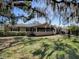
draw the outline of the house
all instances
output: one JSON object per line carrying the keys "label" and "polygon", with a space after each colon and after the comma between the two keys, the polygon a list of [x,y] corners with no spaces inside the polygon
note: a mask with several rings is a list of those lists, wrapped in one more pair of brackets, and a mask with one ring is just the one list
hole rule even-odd
{"label": "house", "polygon": [[43,35],[49,35],[56,34],[57,30],[55,26],[47,24],[48,23],[43,23],[45,24],[41,24],[34,26],[27,26],[26,24],[22,24],[12,25],[6,25],[5,27],[6,31],[23,31],[27,32],[27,35],[34,35],[38,36]]}

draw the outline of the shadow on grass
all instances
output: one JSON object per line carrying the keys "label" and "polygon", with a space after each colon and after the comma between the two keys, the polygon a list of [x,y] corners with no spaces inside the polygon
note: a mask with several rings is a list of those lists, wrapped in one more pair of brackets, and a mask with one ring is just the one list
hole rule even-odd
{"label": "shadow on grass", "polygon": [[[74,47],[71,40],[70,44],[68,43],[64,43],[60,41],[55,41],[57,42],[51,42],[55,44],[51,45],[49,45],[45,43],[41,45],[44,45],[39,49],[33,52],[32,54],[35,56],[39,56],[40,54],[40,59],[46,59],[44,58],[49,59],[49,58],[52,59],[52,57],[53,57],[57,59],[68,59],[66,58],[71,59],[79,59],[79,54],[77,54],[78,52],[79,47],[77,47],[75,44]],[[60,54],[61,51],[65,52]],[[56,51],[57,53],[54,55],[54,54]],[[46,52],[49,51],[48,53]],[[77,48],[75,48],[76,46]],[[51,47],[50,48],[50,46],[51,46]],[[67,55],[69,56],[66,56]]]}

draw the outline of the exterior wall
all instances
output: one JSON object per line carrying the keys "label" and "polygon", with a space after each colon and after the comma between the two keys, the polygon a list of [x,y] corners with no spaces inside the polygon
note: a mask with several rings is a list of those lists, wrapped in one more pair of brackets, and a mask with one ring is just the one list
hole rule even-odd
{"label": "exterior wall", "polygon": [[50,32],[27,32],[27,35],[31,35],[38,36],[50,35],[54,34],[53,33],[52,31]]}
{"label": "exterior wall", "polygon": [[11,29],[7,27],[5,27],[6,32],[7,31],[11,31]]}
{"label": "exterior wall", "polygon": [[46,35],[52,35],[54,33],[52,32],[35,32],[33,33],[37,36]]}
{"label": "exterior wall", "polygon": [[0,30],[4,30],[4,25],[0,25]]}
{"label": "exterior wall", "polygon": [[20,29],[19,27],[20,31],[26,31],[26,27],[20,27]]}

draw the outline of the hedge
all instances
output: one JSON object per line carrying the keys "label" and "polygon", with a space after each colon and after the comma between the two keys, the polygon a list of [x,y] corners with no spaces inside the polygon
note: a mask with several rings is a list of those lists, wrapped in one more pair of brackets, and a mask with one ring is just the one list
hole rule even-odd
{"label": "hedge", "polygon": [[6,36],[23,36],[27,35],[27,32],[21,31],[20,32],[16,31],[11,31],[3,32],[5,31],[0,31],[0,35],[1,37]]}

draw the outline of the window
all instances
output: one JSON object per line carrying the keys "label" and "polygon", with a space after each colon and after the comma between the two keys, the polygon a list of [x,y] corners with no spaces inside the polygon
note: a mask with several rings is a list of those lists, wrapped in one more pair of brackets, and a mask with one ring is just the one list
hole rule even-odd
{"label": "window", "polygon": [[40,32],[45,32],[45,28],[37,28],[37,31]]}

